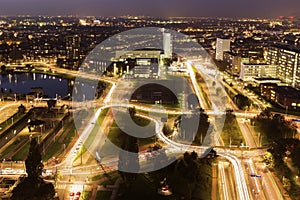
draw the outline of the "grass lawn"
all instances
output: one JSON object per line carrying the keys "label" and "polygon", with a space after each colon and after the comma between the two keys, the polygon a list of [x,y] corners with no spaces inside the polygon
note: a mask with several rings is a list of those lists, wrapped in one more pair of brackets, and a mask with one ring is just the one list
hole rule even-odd
{"label": "grass lawn", "polygon": [[[167,114],[167,118],[170,119],[179,117],[181,115],[175,114]],[[143,114],[147,116],[149,116],[149,112],[144,110],[136,109],[137,112]],[[161,113],[159,113],[152,111],[154,112],[150,112],[154,115],[157,116],[165,116]]]}
{"label": "grass lawn", "polygon": [[242,133],[240,129],[235,116],[233,115],[229,115],[231,116],[226,116],[225,122],[221,133],[221,138],[223,139],[224,145],[230,145],[230,141],[231,141],[231,145],[235,145],[240,146],[242,142],[245,144],[245,141]]}
{"label": "grass lawn", "polygon": [[87,149],[93,142],[96,136],[99,129],[100,129],[101,125],[109,110],[108,108],[101,110],[101,113],[98,118],[98,123],[95,123],[95,125],[93,129],[89,135],[89,136],[86,140],[84,145],[85,145]]}
{"label": "grass lawn", "polygon": [[[121,148],[121,142],[119,138],[120,134],[122,131],[118,126],[115,120],[110,128],[109,133],[107,137],[108,141],[106,141],[99,152],[101,157],[106,157],[106,158],[118,156],[119,154],[119,149],[117,148]],[[138,145],[141,146],[149,145],[154,143],[156,139],[155,132],[155,128],[154,123],[149,123],[151,122],[147,119],[141,117],[135,116],[133,120],[137,125],[142,126],[142,127],[146,126],[148,127],[144,129],[144,134],[147,135],[153,135],[153,136],[146,138],[138,138]],[[125,127],[126,126],[126,122],[122,123]],[[123,113],[119,113],[117,114],[121,114]]]}
{"label": "grass lawn", "polygon": [[90,194],[91,196],[91,191],[83,191],[80,197],[80,200],[89,200]]}
{"label": "grass lawn", "polygon": [[[273,139],[267,137],[263,134],[261,134],[262,139],[261,140],[262,146],[266,145],[270,145],[273,141]],[[254,128],[255,132],[259,133],[263,133],[264,132],[260,130],[258,126],[254,126]]]}
{"label": "grass lawn", "polygon": [[[205,101],[206,105],[208,109],[211,109],[211,103],[209,99],[208,95],[204,90],[203,86],[202,86],[204,83],[205,87],[207,87],[204,82],[198,80],[197,82],[199,86],[200,89]],[[208,91],[208,89],[205,90]]]}
{"label": "grass lawn", "polygon": [[[106,177],[105,174],[100,174],[96,175],[91,178],[89,178],[89,181],[96,181],[102,179],[100,178]],[[117,171],[111,171],[106,174],[108,175],[112,175],[117,173]]]}
{"label": "grass lawn", "polygon": [[101,183],[101,185],[105,186],[108,185],[114,185],[116,181],[120,176],[119,174],[118,174],[114,176],[109,178]]}
{"label": "grass lawn", "polygon": [[153,137],[145,138],[139,138],[138,141],[138,145],[141,146],[149,145],[155,143],[157,141],[157,137],[155,136],[151,136]]}
{"label": "grass lawn", "polygon": [[75,162],[79,157],[80,159],[81,155],[83,155],[87,150],[85,146],[84,145],[82,146],[81,147],[77,153],[74,159]]}
{"label": "grass lawn", "polygon": [[42,156],[42,160],[45,161],[46,161],[51,158],[58,152],[61,150],[62,144],[61,144],[56,141],[57,142],[52,143],[50,147],[50,148],[47,149],[45,153],[46,154]]}
{"label": "grass lawn", "polygon": [[12,160],[17,161],[25,160],[29,150],[30,144],[31,143],[27,143],[25,146],[12,157]]}
{"label": "grass lawn", "polygon": [[108,191],[97,191],[96,198],[96,200],[109,200],[111,196],[112,192]]}
{"label": "grass lawn", "polygon": [[[109,142],[105,142],[100,151],[100,153],[99,151],[101,157],[113,157],[118,156],[119,152],[119,151],[116,147],[116,146],[120,148],[121,146],[121,144],[118,137],[121,131],[120,130],[118,127],[111,127],[107,138]],[[112,145],[113,144],[115,145]]]}
{"label": "grass lawn", "polygon": [[26,115],[21,113],[20,114],[17,110],[17,112],[11,116],[5,121],[4,121],[0,124],[1,130],[3,130],[7,127],[11,126],[12,125],[12,121],[15,122],[16,122],[24,116]]}
{"label": "grass lawn", "polygon": [[25,136],[20,136],[10,145],[0,154],[5,155],[7,154],[13,150],[14,150],[15,147],[25,140],[29,138]]}
{"label": "grass lawn", "polygon": [[[74,124],[75,123],[70,123],[65,129],[63,133],[58,137],[57,137],[55,142],[50,145],[52,146],[48,146],[50,147],[46,149],[45,155],[43,155],[43,160],[45,161],[51,158],[56,154],[58,153],[62,153],[63,151],[63,144],[65,144],[67,148],[70,143],[75,136],[76,132],[75,130],[76,128]],[[61,138],[64,134],[65,136],[62,143],[59,142]],[[65,135],[66,131],[68,132],[67,135]]]}

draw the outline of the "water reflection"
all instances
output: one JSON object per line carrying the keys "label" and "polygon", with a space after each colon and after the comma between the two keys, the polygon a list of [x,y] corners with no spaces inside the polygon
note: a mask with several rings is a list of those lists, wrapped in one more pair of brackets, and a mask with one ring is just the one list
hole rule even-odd
{"label": "water reflection", "polygon": [[[8,93],[9,92],[20,94],[28,94],[31,88],[38,87],[42,87],[45,95],[51,98],[55,98],[57,95],[63,98],[71,94],[74,86],[74,80],[70,80],[42,74],[30,73],[17,73],[13,75],[10,74],[6,75],[0,75],[0,85],[1,91]],[[88,85],[90,84],[85,84],[85,92],[92,93],[95,87]],[[91,95],[86,95],[89,96]]]}

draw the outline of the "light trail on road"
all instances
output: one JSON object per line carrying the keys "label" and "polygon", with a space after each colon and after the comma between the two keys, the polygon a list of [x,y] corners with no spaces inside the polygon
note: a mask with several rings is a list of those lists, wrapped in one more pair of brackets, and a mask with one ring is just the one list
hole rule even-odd
{"label": "light trail on road", "polygon": [[227,181],[225,175],[224,164],[223,162],[219,162],[218,169],[219,167],[219,171],[221,175],[221,183],[223,187],[223,194],[224,200],[230,200],[229,197],[228,191],[227,189],[228,185],[227,187]]}

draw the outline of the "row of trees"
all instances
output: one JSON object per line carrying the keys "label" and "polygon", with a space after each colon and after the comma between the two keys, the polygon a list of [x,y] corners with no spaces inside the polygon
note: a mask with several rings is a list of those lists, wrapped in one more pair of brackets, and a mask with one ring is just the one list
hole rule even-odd
{"label": "row of trees", "polygon": [[[167,167],[161,170],[156,173],[156,180],[162,180],[165,176],[169,185],[173,193],[182,197],[185,199],[207,199],[211,194],[211,166],[214,159],[211,157],[199,158],[196,152],[189,153],[185,152],[183,157],[178,160]],[[156,184],[159,186],[159,183]]]}
{"label": "row of trees", "polygon": [[[127,188],[121,188],[120,198],[129,199],[196,199],[209,199],[211,196],[212,172],[212,163],[214,162],[213,149],[210,157],[198,158],[198,154],[194,152],[190,153],[186,153],[180,158],[169,165],[156,171],[150,172],[145,174],[141,174],[137,175],[137,179],[131,182],[132,187]],[[168,197],[163,197],[158,194],[159,189],[167,186],[168,190],[172,192],[172,196]]]}
{"label": "row of trees", "polygon": [[257,117],[253,119],[253,122],[264,135],[265,139],[269,142],[271,142],[279,138],[290,138],[294,137],[297,132],[297,129],[294,123],[290,121],[285,120],[284,116],[283,116],[279,114],[273,114],[268,110],[264,110],[264,111],[260,113]]}
{"label": "row of trees", "polygon": [[250,107],[251,103],[251,102],[248,97],[245,96],[241,94],[236,94],[238,95],[234,96],[233,100],[238,107],[239,109],[244,110]]}
{"label": "row of trees", "polygon": [[[290,139],[281,139],[274,141],[271,147],[267,152],[264,157],[265,162],[268,167],[275,169],[276,172],[282,181],[285,188],[289,193],[292,199],[299,199],[300,193],[300,188],[298,184],[295,180],[295,175],[299,175],[300,163],[300,142],[298,139],[294,139],[288,138]],[[292,161],[293,166],[291,166],[298,170],[298,174],[294,174],[290,168],[286,165],[285,159],[286,157],[290,157]]]}
{"label": "row of trees", "polygon": [[126,187],[130,187],[135,180],[137,176],[137,173],[131,173],[127,171],[130,171],[139,172],[139,159],[138,155],[139,149],[138,144],[138,140],[137,138],[127,134],[121,131],[120,136],[120,140],[122,141],[121,148],[122,149],[119,153],[118,170],[126,186]]}
{"label": "row of trees", "polygon": [[[206,135],[211,133],[211,130],[209,130],[210,123],[209,120],[209,116],[202,110],[194,113],[190,115],[182,115],[177,118],[174,125],[178,129],[180,133],[179,138],[186,141],[190,141],[196,144],[201,144]],[[169,131],[166,127],[164,130],[165,135]]]}
{"label": "row of trees", "polygon": [[224,122],[224,126],[222,128],[221,136],[225,144],[230,145],[235,145],[240,146],[244,141],[243,135],[242,134],[239,128],[239,126],[236,120],[236,116],[233,114],[231,113],[234,111],[230,110],[227,110],[226,113]]}
{"label": "row of trees", "polygon": [[[133,171],[138,172],[139,170],[139,164],[138,151],[139,153],[138,139],[122,131],[121,131],[119,135],[119,139],[121,142],[121,149],[119,153],[118,170],[127,188],[131,187],[132,183],[136,180],[137,176],[137,173],[131,173],[127,171]],[[136,114],[136,109],[133,107],[131,107],[127,109],[132,119],[134,118]]]}

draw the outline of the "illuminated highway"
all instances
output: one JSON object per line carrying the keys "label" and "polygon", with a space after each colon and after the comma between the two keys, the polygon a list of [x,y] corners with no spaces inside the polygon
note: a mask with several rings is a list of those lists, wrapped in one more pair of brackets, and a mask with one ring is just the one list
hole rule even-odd
{"label": "illuminated highway", "polygon": [[226,188],[229,188],[228,185],[227,179],[226,178],[224,166],[224,162],[220,161],[219,161],[218,165],[219,171],[220,182],[221,186],[220,184],[221,196],[222,194],[221,199],[228,200],[232,199],[233,198],[229,198],[229,190]]}
{"label": "illuminated highway", "polygon": [[[135,106],[137,110],[149,111],[153,112],[173,114],[183,114],[183,112],[178,110],[167,110],[150,106],[126,103],[120,103],[113,105],[110,100],[115,98],[114,92],[120,85],[120,83],[110,78],[104,78],[100,80],[109,82],[113,85],[110,90],[103,100],[104,104],[96,104],[101,107],[97,109],[90,120],[87,120],[83,130],[78,130],[80,133],[80,137],[66,156],[66,158],[59,164],[49,169],[55,170],[57,167],[62,174],[73,176],[78,175],[79,179],[72,184],[80,186],[76,190],[84,186],[84,178],[89,174],[93,174],[88,171],[92,169],[94,174],[103,172],[103,170],[99,168],[95,169],[95,165],[79,167],[72,167],[73,162],[76,155],[72,153],[78,148],[82,146],[94,128],[101,113],[106,108],[117,107],[121,107],[125,108]],[[240,154],[240,150],[233,150],[229,151],[223,148],[216,147],[215,149],[220,156],[227,159],[232,165],[235,176],[235,183],[237,187],[238,194],[238,199],[243,199],[248,200],[252,199],[249,190],[246,180],[245,175],[241,161],[235,156]],[[156,134],[160,140],[164,142],[166,146],[165,147],[170,154],[175,153],[183,153],[187,151],[191,152],[194,151],[201,155],[205,153],[210,147],[191,146],[189,145],[177,143],[168,138],[162,133],[163,123],[158,119],[152,118],[148,116],[139,114],[139,116],[149,119],[155,123]],[[255,139],[251,139],[252,132],[248,130],[246,126],[240,124],[244,123],[239,119],[238,122],[242,128],[242,132],[248,133],[245,137],[248,147],[256,147],[257,143]],[[223,167],[219,165],[221,174],[221,180],[224,184],[222,191],[223,199],[229,199],[231,198],[227,188],[232,187],[227,183]],[[191,74],[191,80],[198,98],[199,96],[200,105],[204,107],[202,102],[204,97],[201,94],[194,74]],[[117,158],[104,161],[103,165],[108,166],[110,170],[117,168]],[[235,115],[239,117],[252,117],[257,115],[257,112],[247,113],[243,111],[235,111]],[[205,109],[205,112],[210,115],[221,114],[225,114],[225,111],[217,110],[215,109],[211,110]],[[70,70],[58,68],[52,68],[56,71],[60,73],[70,74]],[[260,183],[258,183],[256,178],[254,182],[256,192],[260,195]],[[82,77],[99,80],[99,77],[83,73]],[[249,157],[263,154],[260,152],[249,152],[244,154]],[[273,181],[271,186],[276,191],[277,197],[272,196],[272,198],[277,199],[279,198],[278,187],[276,190]],[[252,160],[249,160],[249,164],[251,173],[255,171]],[[117,93],[118,99],[125,100],[121,93]],[[63,179],[60,183],[69,184],[67,179]],[[72,71],[72,75],[76,76],[78,72]],[[268,178],[264,183],[269,184]],[[191,113],[191,111],[183,111],[186,113]],[[191,68],[190,64],[187,65]],[[263,188],[265,189],[264,185],[263,183]]]}

